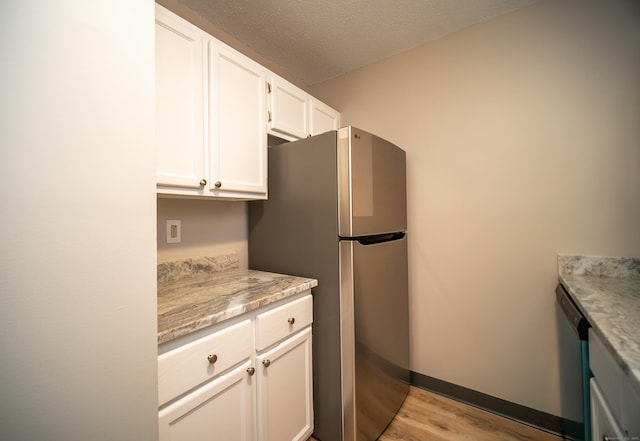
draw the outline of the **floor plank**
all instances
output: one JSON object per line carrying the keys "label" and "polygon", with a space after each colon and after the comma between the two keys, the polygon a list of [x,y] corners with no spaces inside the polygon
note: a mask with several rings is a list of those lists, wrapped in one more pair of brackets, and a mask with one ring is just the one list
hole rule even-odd
{"label": "floor plank", "polygon": [[433,393],[411,386],[410,392],[397,415],[379,439],[379,441],[562,441],[561,437],[540,430]]}

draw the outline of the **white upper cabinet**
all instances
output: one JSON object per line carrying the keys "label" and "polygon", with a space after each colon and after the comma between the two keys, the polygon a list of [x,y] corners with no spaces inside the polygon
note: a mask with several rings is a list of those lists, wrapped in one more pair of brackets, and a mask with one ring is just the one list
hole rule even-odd
{"label": "white upper cabinet", "polygon": [[163,7],[156,4],[156,105],[157,193],[166,197],[204,197],[246,200],[267,199],[267,133],[289,140],[298,139],[338,128],[340,116],[338,112],[317,100],[302,90]]}
{"label": "white upper cabinet", "polygon": [[308,106],[308,97],[307,93],[285,80],[275,75],[271,75],[270,81],[268,89],[269,93],[269,129],[277,134],[289,135],[296,138],[304,138],[310,135],[309,125]]}
{"label": "white upper cabinet", "polygon": [[205,176],[205,136],[206,96],[204,92],[206,83],[206,66],[204,62],[204,32],[156,4],[156,51],[156,139],[157,161],[156,175],[158,184],[181,188],[200,188],[200,182]]}
{"label": "white upper cabinet", "polygon": [[267,90],[269,93],[268,108],[269,132],[277,136],[292,140],[304,138],[339,128],[340,120],[340,113],[318,100],[293,84],[274,74],[270,74]]}
{"label": "white upper cabinet", "polygon": [[157,188],[158,194],[174,196],[229,198],[243,200],[267,198],[267,162],[266,97],[266,70],[255,62],[217,40],[161,6],[156,5],[156,97]]}
{"label": "white upper cabinet", "polygon": [[210,160],[211,180],[208,187],[213,196],[236,195],[240,194],[251,199],[263,198],[267,192],[267,139],[265,127],[266,101],[265,93],[266,83],[266,69],[221,42],[209,41],[211,126],[210,134],[211,156]]}
{"label": "white upper cabinet", "polygon": [[310,134],[315,135],[332,130],[338,130],[340,123],[340,114],[334,109],[314,98],[311,98],[309,105],[310,105]]}

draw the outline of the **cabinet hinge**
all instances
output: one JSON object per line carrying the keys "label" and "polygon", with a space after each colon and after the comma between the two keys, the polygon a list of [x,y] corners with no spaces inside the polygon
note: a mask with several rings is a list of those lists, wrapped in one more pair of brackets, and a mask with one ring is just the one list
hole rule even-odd
{"label": "cabinet hinge", "polygon": [[267,111],[268,121],[269,122],[273,121],[272,120],[272,115],[271,111]]}
{"label": "cabinet hinge", "polygon": [[266,82],[266,85],[267,93],[271,93],[272,87],[270,82]]}

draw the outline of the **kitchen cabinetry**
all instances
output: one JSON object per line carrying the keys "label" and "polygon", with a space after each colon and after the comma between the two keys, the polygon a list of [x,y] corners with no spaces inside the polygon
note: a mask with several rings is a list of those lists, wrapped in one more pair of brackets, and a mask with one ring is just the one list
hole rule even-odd
{"label": "kitchen cabinetry", "polygon": [[163,7],[156,4],[156,136],[157,156],[156,177],[158,195],[168,196],[230,198],[244,200],[267,199],[267,133],[290,140],[302,138],[338,128],[340,120],[339,113],[292,84]]}
{"label": "kitchen cabinetry", "polygon": [[[311,329],[306,325],[312,323],[312,300],[309,295],[287,304],[258,315],[256,321],[256,348],[258,352],[256,365],[261,368],[257,380],[257,410],[258,432],[262,441],[294,440],[307,440],[313,430]],[[291,331],[296,326],[304,326],[303,330],[290,337]]]}
{"label": "kitchen cabinetry", "polygon": [[257,409],[258,433],[262,434],[261,440],[268,441],[287,440],[306,441],[313,431],[313,424],[311,334],[311,329],[307,328],[293,337],[284,341],[271,350],[258,355],[256,364],[262,368],[262,374],[257,380],[257,390],[258,404]]}
{"label": "kitchen cabinetry", "polygon": [[589,359],[590,367],[594,376],[591,380],[591,404],[592,426],[592,441],[609,439],[632,439],[640,437],[640,397],[635,390],[627,374],[621,368],[592,327],[589,331]]}
{"label": "kitchen cabinetry", "polygon": [[330,130],[338,130],[340,127],[340,113],[336,110],[328,106],[324,103],[314,98],[310,98],[309,105],[311,109],[310,124],[311,135],[317,135],[321,133],[327,132]]}
{"label": "kitchen cabinetry", "polygon": [[611,411],[596,381],[593,377],[590,382],[591,407],[592,441],[606,441],[616,439],[623,439],[623,433]]}
{"label": "kitchen cabinetry", "polygon": [[159,411],[159,441],[189,441],[201,439],[209,439],[214,433],[217,439],[228,440],[249,441],[253,439],[252,389],[251,380],[247,372],[250,367],[250,361],[246,362],[219,378],[203,386],[184,398]]}
{"label": "kitchen cabinetry", "polygon": [[210,77],[211,128],[210,132],[211,154],[210,162],[211,180],[209,188],[213,196],[234,196],[240,194],[252,199],[263,199],[267,193],[267,138],[265,129],[266,100],[265,95],[266,71],[259,65],[226,45],[210,40],[209,45]]}
{"label": "kitchen cabinetry", "polygon": [[269,125],[269,129],[277,135],[288,135],[294,138],[304,138],[310,135],[309,124],[307,93],[283,79],[275,75],[271,75],[267,88],[269,96],[269,108],[268,112]]}
{"label": "kitchen cabinetry", "polygon": [[157,190],[160,195],[213,197],[243,199],[265,199],[267,195],[267,162],[266,103],[265,92],[267,71],[258,64],[162,7],[156,4],[156,93]]}
{"label": "kitchen cabinetry", "polygon": [[155,56],[156,62],[156,152],[157,158],[156,179],[159,186],[170,188],[200,189],[200,181],[205,178],[205,130],[207,115],[206,96],[204,92],[206,88],[206,65],[204,61],[204,32],[156,4],[155,36],[156,40]]}
{"label": "kitchen cabinetry", "polygon": [[334,109],[314,98],[311,98],[310,103],[310,126],[311,134],[315,135],[332,130],[337,130],[340,126],[340,114]]}
{"label": "kitchen cabinetry", "polygon": [[158,367],[159,377],[159,425],[160,441],[183,441],[209,437],[213,433],[219,439],[273,441],[290,440],[307,440],[313,431],[312,378],[312,299],[310,291],[299,296],[288,299],[229,321],[164,344],[159,347]]}
{"label": "kitchen cabinetry", "polygon": [[156,101],[157,191],[159,195],[170,197],[208,197],[247,200],[267,198],[267,133],[291,140],[302,138],[338,128],[340,116],[338,112],[267,69],[156,3]]}
{"label": "kitchen cabinetry", "polygon": [[267,88],[269,95],[269,106],[268,115],[270,132],[277,136],[284,137],[291,140],[303,138],[339,128],[340,115],[338,112],[277,75],[271,74]]}

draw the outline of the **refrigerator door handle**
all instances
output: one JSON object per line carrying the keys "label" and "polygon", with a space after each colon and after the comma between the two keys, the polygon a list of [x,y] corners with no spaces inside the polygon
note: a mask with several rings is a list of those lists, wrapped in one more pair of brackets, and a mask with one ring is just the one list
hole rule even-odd
{"label": "refrigerator door handle", "polygon": [[340,240],[351,241],[356,241],[363,245],[370,245],[403,239],[406,235],[406,232],[394,232],[392,233],[388,233],[369,236],[353,237],[352,238],[346,237],[340,237]]}

